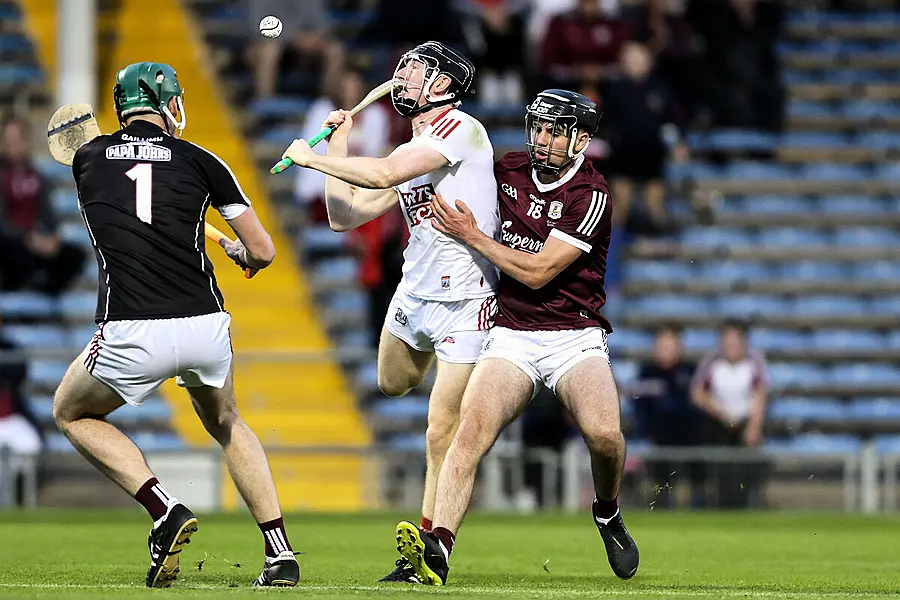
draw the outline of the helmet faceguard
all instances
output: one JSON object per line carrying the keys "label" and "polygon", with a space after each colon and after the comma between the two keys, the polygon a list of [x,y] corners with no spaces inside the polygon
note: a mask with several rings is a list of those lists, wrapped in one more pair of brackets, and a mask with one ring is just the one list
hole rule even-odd
{"label": "helmet faceguard", "polygon": [[[472,93],[472,84],[474,77],[474,67],[468,59],[454,50],[438,42],[428,42],[414,48],[402,56],[394,72],[391,99],[395,110],[404,117],[409,118],[435,107],[451,104],[458,105],[464,98]],[[451,79],[451,84],[444,93],[436,94],[432,92],[432,87],[442,74]]]}
{"label": "helmet faceguard", "polygon": [[[564,169],[585,152],[592,137],[598,128],[600,116],[595,103],[583,95],[564,90],[547,90],[540,93],[534,101],[526,108],[525,125],[525,143],[533,167],[540,172],[554,174]],[[589,136],[588,141],[580,150],[575,150],[580,131],[586,132]],[[565,149],[557,148],[555,141],[560,137],[566,139]],[[542,132],[547,132],[546,142],[538,143]],[[553,162],[553,157],[562,157],[562,161],[557,164]]]}

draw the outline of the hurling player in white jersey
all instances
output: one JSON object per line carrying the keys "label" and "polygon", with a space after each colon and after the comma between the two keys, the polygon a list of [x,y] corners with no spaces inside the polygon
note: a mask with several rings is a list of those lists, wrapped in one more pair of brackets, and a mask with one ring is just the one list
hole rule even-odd
{"label": "hurling player in white jersey", "polygon": [[[493,149],[482,123],[457,108],[462,100],[473,92],[474,66],[466,57],[440,42],[426,42],[404,54],[395,70],[391,98],[395,109],[411,122],[413,138],[385,158],[347,157],[347,142],[353,120],[347,111],[334,111],[325,123],[340,125],[330,137],[327,156],[315,154],[304,140],[296,140],[284,154],[300,166],[315,169],[327,174],[325,193],[330,225],[336,231],[349,231],[385,213],[399,200],[411,233],[404,255],[403,277],[387,313],[379,344],[378,380],[381,391],[390,396],[402,396],[421,383],[436,356],[437,374],[430,400],[426,438],[426,475],[421,527],[429,531],[434,510],[437,476],[458,423],[461,399],[496,310],[497,270],[485,258],[432,227],[431,198],[437,193],[445,197],[462,198],[470,206],[480,230],[490,237],[498,237],[499,215],[493,166]],[[382,581],[420,583],[413,568],[402,558]]]}

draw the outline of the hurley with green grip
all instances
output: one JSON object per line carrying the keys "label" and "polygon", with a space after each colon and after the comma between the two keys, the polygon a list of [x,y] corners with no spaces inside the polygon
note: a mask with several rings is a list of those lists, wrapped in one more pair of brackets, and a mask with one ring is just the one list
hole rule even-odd
{"label": "hurley with green grip", "polygon": [[[355,106],[349,111],[351,116],[354,116],[370,104],[383,97],[391,91],[393,84],[392,79],[381,84],[370,92]],[[336,130],[337,126],[329,126],[324,128],[314,137],[308,141],[310,148],[314,147],[321,141],[329,136]],[[270,169],[270,173],[277,174],[282,172],[294,164],[290,158],[284,158]]]}

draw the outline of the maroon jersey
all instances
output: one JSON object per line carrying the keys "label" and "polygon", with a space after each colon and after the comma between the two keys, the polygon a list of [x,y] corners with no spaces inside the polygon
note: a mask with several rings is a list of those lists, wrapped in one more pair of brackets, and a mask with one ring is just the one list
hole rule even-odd
{"label": "maroon jersey", "polygon": [[501,223],[502,243],[510,248],[534,254],[539,252],[550,235],[583,250],[578,258],[542,288],[534,290],[503,273],[500,279],[496,325],[517,330],[558,330],[602,327],[609,332],[613,331],[610,324],[600,313],[606,298],[603,286],[610,240],[612,207],[606,181],[589,161],[579,158],[576,165],[560,180],[551,184],[540,184],[533,175],[528,153],[512,152],[505,155],[495,166]]}

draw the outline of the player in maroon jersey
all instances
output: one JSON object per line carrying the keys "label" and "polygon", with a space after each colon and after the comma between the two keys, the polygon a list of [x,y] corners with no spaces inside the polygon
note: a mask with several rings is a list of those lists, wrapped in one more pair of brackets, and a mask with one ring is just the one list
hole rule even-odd
{"label": "player in maroon jersey", "polygon": [[526,152],[507,153],[495,166],[502,226],[501,243],[480,232],[469,208],[457,199],[455,211],[438,196],[433,201],[434,227],[478,251],[503,272],[498,293],[499,312],[463,397],[461,422],[440,471],[433,530],[425,531],[406,521],[397,525],[398,551],[413,564],[421,581],[439,586],[446,582],[449,556],[459,527],[470,502],[477,465],[501,432],[525,407],[543,384],[551,388],[575,419],[588,446],[596,494],[592,511],[614,573],[624,580],[634,576],[639,564],[639,552],[622,520],[617,500],[625,455],[625,440],[620,428],[619,400],[609,361],[607,339],[611,326],[599,312],[606,300],[603,285],[611,228],[611,206],[606,179],[582,156],[599,124],[597,105],[582,94],[556,89],[541,92],[526,111]]}

